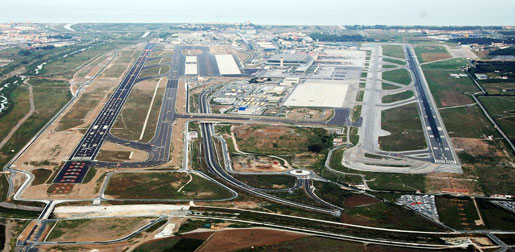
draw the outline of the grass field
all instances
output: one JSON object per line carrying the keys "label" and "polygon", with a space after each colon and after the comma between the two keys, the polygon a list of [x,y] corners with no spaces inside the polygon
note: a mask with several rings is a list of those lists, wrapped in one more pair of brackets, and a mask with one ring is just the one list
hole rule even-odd
{"label": "grass field", "polygon": [[342,218],[343,222],[355,224],[387,228],[394,228],[408,230],[413,230],[436,231],[442,230],[442,228],[436,224],[406,209],[391,203],[381,202],[366,205],[345,210]]}
{"label": "grass field", "polygon": [[406,63],[406,62],[402,60],[398,60],[387,58],[383,58],[383,61],[387,63],[392,63],[400,65],[405,65]]}
{"label": "grass field", "polygon": [[25,85],[21,85],[14,90],[10,95],[10,99],[14,105],[10,111],[6,114],[0,117],[0,139],[3,139],[24,115],[28,112],[30,107],[29,102],[29,98],[28,87]]}
{"label": "grass field", "polygon": [[450,58],[452,57],[448,52],[445,47],[437,45],[418,45],[413,49],[415,49],[415,53],[418,58],[419,62],[421,63]]}
{"label": "grass field", "polygon": [[380,137],[379,139],[380,149],[388,151],[400,151],[422,149],[427,147],[426,142],[422,128],[421,121],[418,112],[418,107],[416,103],[410,103],[410,104],[382,111],[381,120],[381,126],[383,130],[389,131],[392,135]]}
{"label": "grass field", "polygon": [[411,82],[411,78],[407,70],[403,69],[396,69],[398,70],[387,71],[382,73],[382,79],[385,80],[390,81],[401,84],[407,85]]}
{"label": "grass field", "polygon": [[435,100],[437,107],[441,107],[463,105],[473,103],[473,99],[466,93],[473,93],[479,91],[471,79],[467,77],[456,79],[449,74],[460,73],[454,70],[443,70],[439,69],[437,70],[424,70],[424,74],[425,76],[432,94]]}
{"label": "grass field", "polygon": [[37,185],[45,183],[53,172],[51,170],[45,169],[36,169],[31,172],[33,173],[35,178],[34,179],[32,183],[32,185]]}
{"label": "grass field", "polygon": [[493,82],[489,81],[487,82],[483,81],[479,81],[480,85],[486,90],[488,94],[492,95],[499,94],[506,95],[510,95],[514,94],[508,90],[514,90],[515,88],[515,82],[499,80],[498,82]]}
{"label": "grass field", "polygon": [[[155,86],[159,79],[153,79],[138,83],[133,89],[115,122],[111,131],[112,134],[121,138],[132,140],[139,140],[146,116],[155,90]],[[157,123],[166,83],[166,79],[162,79],[160,83],[152,108],[152,109],[142,141],[149,141],[153,136]],[[141,87],[138,85],[145,85],[145,87]]]}
{"label": "grass field", "polygon": [[486,108],[491,117],[495,120],[512,141],[515,141],[515,96],[482,96],[478,98]]}
{"label": "grass field", "polygon": [[403,59],[405,58],[404,50],[403,50],[402,46],[398,45],[383,45],[382,47],[383,51],[383,55],[387,56],[400,58]]}
{"label": "grass field", "polygon": [[[121,173],[113,175],[106,190],[106,195],[110,196],[117,199],[174,199],[178,200],[207,199],[221,199],[230,197],[231,193],[222,187],[194,174],[191,175],[192,180],[188,183],[190,179],[190,175],[186,173],[173,172],[154,173]],[[181,191],[178,190],[183,187]]]}
{"label": "grass field", "polygon": [[0,159],[0,166],[5,165],[8,161],[18,151],[46,124],[49,119],[55,115],[58,110],[68,102],[71,97],[71,95],[68,88],[59,86],[53,87],[41,84],[33,87],[34,100],[35,106],[35,111],[22,125],[13,136],[1,150]]}
{"label": "grass field", "polygon": [[135,217],[133,218],[112,218],[90,219],[66,220],[59,220],[55,225],[55,226],[49,234],[47,238],[48,241],[105,241],[120,238],[131,233],[133,231],[149,222],[150,218],[140,217]]}
{"label": "grass field", "polygon": [[157,75],[164,74],[170,71],[170,66],[156,66],[158,67],[153,67],[145,69],[141,72],[139,78],[141,78],[153,76]]}
{"label": "grass field", "polygon": [[482,138],[486,135],[496,135],[498,134],[493,126],[482,113],[480,109],[476,106],[472,107],[464,107],[452,108],[440,110],[440,114],[443,120],[450,137]]}
{"label": "grass field", "polygon": [[475,227],[475,221],[480,219],[478,215],[474,204],[470,198],[458,198],[452,197],[436,196],[436,204],[441,221],[446,224],[454,228],[465,229],[471,229]]}
{"label": "grass field", "polygon": [[88,49],[64,58],[61,58],[48,64],[46,64],[40,72],[40,75],[49,76],[59,76],[67,78],[72,78],[73,74],[86,64],[97,57],[101,56],[101,55],[118,48],[120,48],[126,44],[114,43],[110,43],[100,44],[92,46]]}
{"label": "grass field", "polygon": [[135,252],[154,252],[173,251],[182,252],[191,251],[195,251],[205,241],[200,239],[195,239],[181,238],[181,236],[176,236],[172,237],[160,239],[157,239],[146,242],[140,245],[133,250]]}
{"label": "grass field", "polygon": [[279,188],[289,188],[294,186],[296,182],[296,177],[287,175],[232,175],[237,179],[253,187],[266,189]]}
{"label": "grass field", "polygon": [[358,105],[354,106],[354,107],[352,111],[352,121],[356,122],[361,116],[362,106],[363,105]]}
{"label": "grass field", "polygon": [[499,230],[506,230],[515,231],[515,214],[504,209],[498,206],[483,199],[476,199],[477,202],[480,209],[481,214],[486,226],[490,229]]}
{"label": "grass field", "polygon": [[445,60],[431,63],[423,65],[422,64],[422,69],[425,70],[456,70],[456,71],[468,65],[468,61],[466,59],[460,58],[453,58]]}
{"label": "grass field", "polygon": [[356,101],[361,102],[363,101],[364,95],[364,91],[358,91],[356,98]]}
{"label": "grass field", "polygon": [[[363,174],[368,181],[367,183],[372,189],[381,190],[389,190],[408,191],[413,192],[419,190],[423,192],[425,189],[425,176],[420,174],[413,174],[384,173],[364,172],[351,169],[343,166],[341,162],[344,149],[340,149],[333,152],[330,162],[330,167],[336,170],[349,173],[359,174]],[[324,171],[322,175],[324,177],[330,176],[331,179],[334,179],[339,182],[358,184],[362,179],[357,176],[351,176],[347,175],[344,177],[335,178],[331,172]]]}
{"label": "grass field", "polygon": [[119,78],[129,66],[128,64],[113,64],[103,72],[103,76],[106,77],[110,77]]}
{"label": "grass field", "polygon": [[385,90],[392,90],[400,88],[400,87],[393,85],[385,83],[382,83],[382,89]]}
{"label": "grass field", "polygon": [[382,102],[385,103],[391,103],[408,99],[414,96],[414,95],[413,91],[409,90],[403,92],[395,94],[383,96],[382,98]]}
{"label": "grass field", "polygon": [[284,127],[274,126],[252,125],[237,126],[234,131],[240,150],[246,152],[267,155],[278,155],[291,156],[297,153],[314,152],[320,152],[323,148],[327,148],[332,142],[331,137],[326,130],[319,128]]}

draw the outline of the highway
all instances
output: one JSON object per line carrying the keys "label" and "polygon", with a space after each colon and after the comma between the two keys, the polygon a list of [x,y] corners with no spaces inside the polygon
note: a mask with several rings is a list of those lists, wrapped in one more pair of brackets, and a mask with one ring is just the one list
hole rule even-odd
{"label": "highway", "polygon": [[134,85],[137,81],[139,75],[150,55],[152,51],[153,44],[147,44],[142,53],[135,63],[124,77],[120,84],[104,106],[99,114],[90,126],[68,160],[61,169],[59,173],[55,178],[53,183],[81,183],[88,171],[91,165],[91,161],[95,159],[102,145],[107,134],[110,130],[127,99]]}
{"label": "highway", "polygon": [[[214,140],[213,138],[214,134],[213,123],[200,123],[203,140],[204,154],[208,167],[208,171],[218,177],[226,183],[235,187],[242,191],[274,202],[307,210],[337,216],[341,215],[341,211],[338,209],[329,209],[306,205],[297,202],[291,201],[272,195],[266,193],[249,186],[233,177],[223,168],[219,164],[215,153]],[[210,109],[206,97],[206,93],[203,93],[200,97],[200,101],[199,101],[201,113],[209,113]]]}
{"label": "highway", "polygon": [[449,143],[449,139],[446,133],[440,118],[439,113],[432,99],[432,97],[423,77],[415,54],[411,46],[406,46],[405,49],[409,68],[411,69],[413,79],[419,101],[419,105],[421,112],[424,129],[426,134],[431,155],[432,155],[434,163],[447,164],[458,164],[457,160]]}

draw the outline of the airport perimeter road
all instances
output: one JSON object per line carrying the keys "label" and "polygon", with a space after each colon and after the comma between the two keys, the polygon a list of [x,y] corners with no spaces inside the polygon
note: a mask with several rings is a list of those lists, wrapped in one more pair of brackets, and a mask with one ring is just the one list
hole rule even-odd
{"label": "airport perimeter road", "polygon": [[449,142],[449,138],[442,123],[438,110],[435,105],[432,96],[423,76],[421,69],[413,49],[411,46],[406,46],[405,49],[409,68],[411,69],[413,80],[416,88],[417,96],[419,100],[419,106],[423,120],[422,121],[423,126],[431,154],[435,163],[444,164],[451,164],[455,165],[458,164],[455,154]]}
{"label": "airport perimeter road", "polygon": [[136,62],[131,68],[113,94],[104,106],[100,113],[91,125],[70,157],[54,180],[53,183],[81,183],[88,170],[92,160],[95,158],[99,151],[106,135],[110,130],[129,95],[144,65],[148,59],[152,50],[153,44],[147,44],[144,50]]}
{"label": "airport perimeter road", "polygon": [[[220,166],[216,157],[213,137],[214,135],[213,123],[200,123],[203,140],[204,154],[209,172],[215,175],[221,179],[226,183],[231,185],[247,193],[281,204],[296,207],[310,211],[311,211],[338,216],[342,213],[339,209],[329,209],[312,206],[288,200],[272,195],[266,193],[249,186],[231,176],[225,169]],[[200,97],[200,111],[203,113],[209,113],[210,109],[206,100],[206,93],[203,93]]]}

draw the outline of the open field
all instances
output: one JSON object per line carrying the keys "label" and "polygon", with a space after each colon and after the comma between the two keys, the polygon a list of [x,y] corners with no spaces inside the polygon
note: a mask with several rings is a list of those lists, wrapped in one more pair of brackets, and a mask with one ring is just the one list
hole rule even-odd
{"label": "open field", "polygon": [[476,199],[477,202],[480,209],[481,214],[486,226],[491,229],[498,230],[506,230],[515,231],[515,214],[504,209],[492,203],[487,200],[481,199]]}
{"label": "open field", "polygon": [[341,220],[346,223],[387,228],[396,228],[408,230],[414,230],[437,231],[443,228],[425,218],[406,209],[391,203],[381,202],[370,204],[345,210]]}
{"label": "open field", "polygon": [[351,117],[352,121],[356,122],[361,116],[362,109],[362,105],[357,105],[353,107],[352,111],[352,115]]}
{"label": "open field", "polygon": [[474,204],[470,198],[461,198],[438,196],[436,199],[436,204],[441,221],[446,224],[454,228],[465,229],[471,229],[476,227],[475,221],[480,219],[478,215]]}
{"label": "open field", "polygon": [[87,63],[108,52],[126,45],[127,44],[115,43],[108,43],[91,46],[90,48],[80,52],[67,57],[62,58],[45,65],[41,71],[39,75],[46,76],[58,76],[66,78],[71,79],[74,73]]}
{"label": "open field", "polygon": [[296,167],[310,167],[317,164],[322,157],[321,153],[332,144],[332,138],[325,129],[317,128],[308,128],[277,126],[251,125],[243,125],[234,128],[234,132],[240,151],[263,155],[273,155],[283,157]]}
{"label": "open field", "polygon": [[515,96],[482,96],[478,98],[481,99],[480,100],[486,108],[490,115],[499,125],[510,138],[511,140],[515,142]]}
{"label": "open field", "polygon": [[402,46],[398,45],[383,45],[382,47],[383,51],[383,55],[387,56],[400,58],[403,59],[405,58],[404,50],[403,50]]}
{"label": "open field", "polygon": [[113,175],[106,190],[106,196],[118,199],[174,199],[178,200],[199,199],[218,199],[227,198],[231,196],[230,192],[219,186],[194,174],[175,172],[154,172],[150,173],[118,173]]}
{"label": "open field", "polygon": [[29,96],[28,87],[25,85],[19,85],[14,91],[10,93],[10,98],[13,104],[15,104],[10,111],[6,114],[0,117],[0,140],[6,137],[10,131],[24,115],[28,113],[30,108],[29,101]]}
{"label": "open field", "polygon": [[396,69],[398,70],[387,71],[382,73],[382,79],[385,80],[407,85],[411,82],[411,78],[408,71],[404,69]]}
{"label": "open field", "polygon": [[408,99],[414,96],[414,95],[413,91],[409,90],[403,92],[391,95],[387,95],[382,97],[382,103],[391,103]]}
{"label": "open field", "polygon": [[422,130],[422,126],[418,111],[418,107],[416,103],[410,103],[410,104],[382,111],[381,120],[381,126],[383,130],[389,131],[391,135],[379,137],[379,142],[381,150],[394,151],[414,150],[426,148],[426,141]]}
{"label": "open field", "polygon": [[[136,84],[123,107],[121,112],[115,121],[111,130],[112,134],[118,137],[131,140],[139,140],[144,124],[147,113],[159,79],[149,79]],[[160,111],[160,108],[167,80],[163,78],[160,83],[152,107],[151,113],[146,127],[143,141],[148,141],[153,137]]]}
{"label": "open field", "polygon": [[511,95],[514,93],[508,90],[515,90],[515,82],[502,80],[494,81],[489,80],[487,81],[479,81],[480,85],[485,89],[488,94],[493,95],[501,94],[504,95]]}
{"label": "open field", "polygon": [[[340,149],[333,152],[330,162],[330,167],[336,170],[349,173],[358,174],[363,174],[368,181],[367,183],[371,189],[382,190],[389,190],[408,191],[413,192],[418,190],[425,191],[425,176],[421,174],[411,174],[389,173],[384,173],[364,172],[355,170],[345,167],[341,164],[344,149]],[[362,184],[361,178],[355,175],[351,175],[341,176],[324,170],[321,176],[326,177],[338,182],[356,184]],[[347,200],[345,204],[349,203]]]}
{"label": "open field", "polygon": [[382,83],[382,89],[385,90],[392,90],[400,88],[400,87],[393,85],[385,83]]}
{"label": "open field", "polygon": [[173,251],[194,251],[201,245],[202,245],[205,239],[201,239],[196,237],[194,238],[188,238],[193,235],[181,235],[179,236],[175,236],[166,238],[158,239],[154,239],[150,241],[144,243],[140,245],[133,250],[135,252],[152,252]]}
{"label": "open field", "polygon": [[392,63],[400,65],[405,65],[406,63],[405,61],[401,60],[392,59],[388,58],[383,58],[383,61],[386,63]]}
{"label": "open field", "polygon": [[294,186],[296,181],[296,177],[292,176],[284,175],[236,175],[235,173],[234,177],[248,185],[258,188],[269,189],[289,188]]}
{"label": "open field", "polygon": [[463,105],[473,103],[473,99],[466,93],[473,93],[479,91],[471,79],[467,77],[459,78],[458,79],[450,76],[450,74],[460,73],[454,70],[424,70],[424,74],[425,76],[432,94],[435,100],[437,107],[441,107]]}
{"label": "open field", "polygon": [[295,240],[306,236],[302,234],[265,229],[238,229],[236,230],[216,231],[213,236],[196,251],[202,252],[235,251],[250,247],[264,246],[286,241]]}
{"label": "open field", "polygon": [[457,71],[467,66],[469,62],[465,59],[461,58],[451,58],[449,59],[440,61],[422,65],[422,69],[425,70],[455,70]]}
{"label": "open field", "polygon": [[142,218],[111,218],[91,219],[69,220],[61,220],[57,222],[47,238],[48,241],[105,241],[117,239],[127,235],[139,228],[150,222],[150,218],[140,217]]}
{"label": "open field", "polygon": [[[253,247],[242,250],[239,251],[244,252],[250,251],[261,252],[289,252],[302,251],[306,248],[309,248],[309,251],[317,252],[334,251],[370,252],[410,252],[421,251],[425,252],[434,250],[414,249],[376,245],[371,244],[367,245],[361,243],[317,237],[310,237],[302,238],[291,241],[287,241],[272,245],[257,247]],[[440,250],[443,251],[463,251],[460,249],[449,249],[447,250]]]}
{"label": "open field", "polygon": [[464,107],[452,108],[440,110],[440,114],[444,122],[449,135],[449,136],[454,137],[480,138],[484,138],[485,136],[496,135],[498,134],[491,123],[487,119],[482,113],[480,109],[476,106],[471,107]]}
{"label": "open field", "polygon": [[35,111],[22,125],[2,149],[0,155],[0,166],[2,166],[31,139],[50,118],[54,116],[57,111],[71,98],[71,95],[68,88],[63,86],[57,86],[53,87],[45,84],[38,84],[33,87],[34,100],[35,106]]}
{"label": "open field", "polygon": [[139,76],[141,78],[148,77],[156,75],[164,74],[170,71],[170,66],[164,65],[166,66],[158,66],[149,68],[142,70],[142,71]]}
{"label": "open field", "polygon": [[448,52],[445,47],[437,45],[418,45],[414,47],[414,49],[420,63],[421,63],[450,58],[452,57]]}

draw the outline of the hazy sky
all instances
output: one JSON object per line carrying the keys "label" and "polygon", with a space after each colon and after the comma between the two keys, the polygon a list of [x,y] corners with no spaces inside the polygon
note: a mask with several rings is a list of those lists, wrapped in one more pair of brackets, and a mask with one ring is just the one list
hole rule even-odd
{"label": "hazy sky", "polygon": [[258,24],[347,24],[428,25],[515,25],[515,0],[509,0],[137,0],[0,0],[0,22],[57,22],[61,23],[78,22],[243,22],[248,20]]}

